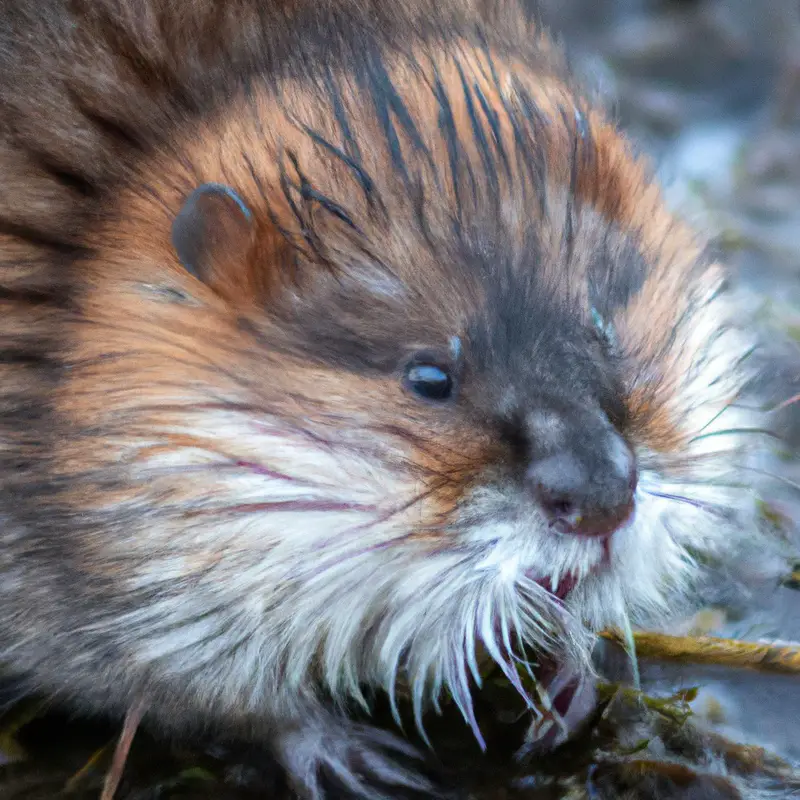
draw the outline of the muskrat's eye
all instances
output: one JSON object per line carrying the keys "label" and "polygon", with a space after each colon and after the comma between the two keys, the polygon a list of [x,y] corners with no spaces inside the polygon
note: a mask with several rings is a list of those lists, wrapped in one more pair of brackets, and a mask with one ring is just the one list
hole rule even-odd
{"label": "muskrat's eye", "polygon": [[613,325],[605,319],[595,307],[592,307],[590,311],[593,324],[600,335],[608,344],[613,346],[615,343],[615,339]]}
{"label": "muskrat's eye", "polygon": [[453,381],[451,376],[444,368],[430,364],[421,364],[417,363],[408,367],[405,376],[406,387],[423,399],[434,401],[445,401],[451,396],[453,388]]}

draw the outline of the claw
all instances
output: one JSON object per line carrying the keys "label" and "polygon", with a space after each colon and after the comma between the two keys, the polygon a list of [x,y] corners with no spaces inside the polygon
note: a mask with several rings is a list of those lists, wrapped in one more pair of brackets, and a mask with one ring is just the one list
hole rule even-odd
{"label": "claw", "polygon": [[396,800],[396,793],[385,793],[379,789],[380,785],[424,793],[429,797],[437,796],[432,782],[415,770],[405,767],[394,759],[396,755],[420,761],[424,756],[413,746],[392,733],[365,725],[355,725],[342,720],[317,721],[302,728],[297,728],[282,737],[278,744],[279,757],[287,771],[295,793],[304,800],[325,800],[326,795],[322,785],[322,777],[326,775],[334,780],[353,796],[367,800]]}

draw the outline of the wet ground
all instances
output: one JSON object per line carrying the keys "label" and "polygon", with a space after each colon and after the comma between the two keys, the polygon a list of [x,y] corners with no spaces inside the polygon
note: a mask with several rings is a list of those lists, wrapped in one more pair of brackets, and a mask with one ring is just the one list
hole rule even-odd
{"label": "wet ground", "polygon": [[[577,68],[608,96],[632,138],[654,157],[672,206],[718,237],[723,253],[775,328],[791,333],[780,352],[771,387],[775,401],[795,395],[800,374],[800,360],[794,350],[800,325],[800,2],[793,0],[542,0],[544,20],[563,35]],[[659,690],[681,685],[703,685],[696,707],[707,713],[725,733],[768,746],[800,760],[800,678],[761,676],[712,668],[685,668],[645,665],[642,676],[646,689]],[[800,592],[776,588],[768,581],[753,586],[748,596],[720,597],[720,611],[704,626],[709,633],[753,639],[783,639],[800,641]],[[797,448],[798,410],[790,408],[775,420]],[[789,486],[780,501],[790,519],[800,520],[798,494]],[[776,470],[791,481],[800,479],[796,464],[777,462]]]}

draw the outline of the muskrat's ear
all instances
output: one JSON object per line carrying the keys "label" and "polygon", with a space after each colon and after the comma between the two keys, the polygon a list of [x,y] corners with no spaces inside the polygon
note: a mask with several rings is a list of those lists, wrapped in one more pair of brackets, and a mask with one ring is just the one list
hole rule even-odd
{"label": "muskrat's ear", "polygon": [[228,267],[244,260],[251,245],[253,233],[253,215],[236,192],[223,184],[207,183],[200,186],[189,195],[173,223],[171,234],[172,243],[182,264],[190,273],[206,283],[214,283],[214,278],[225,274]]}

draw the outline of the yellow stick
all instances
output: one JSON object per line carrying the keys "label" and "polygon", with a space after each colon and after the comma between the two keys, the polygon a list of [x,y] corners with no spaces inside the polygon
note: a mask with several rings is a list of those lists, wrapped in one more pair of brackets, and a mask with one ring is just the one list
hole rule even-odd
{"label": "yellow stick", "polygon": [[[637,657],[700,664],[711,664],[729,667],[746,668],[788,674],[800,674],[800,645],[784,645],[750,642],[708,636],[684,637],[648,632],[633,632]],[[625,640],[621,632],[609,630],[601,633],[603,637],[625,646]]]}

